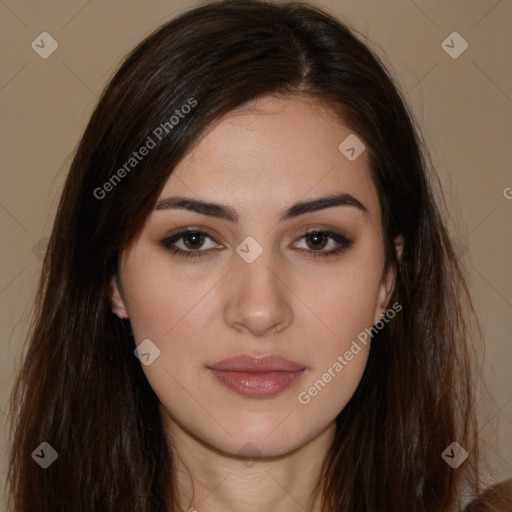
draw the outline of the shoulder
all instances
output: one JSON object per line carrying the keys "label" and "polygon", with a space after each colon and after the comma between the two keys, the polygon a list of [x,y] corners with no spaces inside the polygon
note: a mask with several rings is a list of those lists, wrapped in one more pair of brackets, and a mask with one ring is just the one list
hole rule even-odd
{"label": "shoulder", "polygon": [[512,478],[494,485],[485,490],[476,498],[468,504],[464,510],[464,512],[508,512],[512,511]]}

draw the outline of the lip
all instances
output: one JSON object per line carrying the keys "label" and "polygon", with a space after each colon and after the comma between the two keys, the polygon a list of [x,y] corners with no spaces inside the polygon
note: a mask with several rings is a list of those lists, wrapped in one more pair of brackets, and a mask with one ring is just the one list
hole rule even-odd
{"label": "lip", "polygon": [[254,398],[267,398],[277,395],[290,387],[306,372],[306,367],[276,355],[257,357],[245,354],[225,359],[206,368],[217,378],[219,382],[229,389],[243,396]]}
{"label": "lip", "polygon": [[247,354],[242,354],[230,358],[224,359],[207,367],[210,369],[215,369],[223,371],[256,372],[289,372],[306,369],[305,367],[297,363],[288,360],[278,355],[272,355],[261,357],[257,357]]}

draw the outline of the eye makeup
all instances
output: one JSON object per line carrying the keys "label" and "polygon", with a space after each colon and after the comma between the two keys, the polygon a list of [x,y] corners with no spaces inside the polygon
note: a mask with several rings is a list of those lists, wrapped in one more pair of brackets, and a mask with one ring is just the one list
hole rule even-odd
{"label": "eye makeup", "polygon": [[[207,239],[214,241],[213,237],[209,233],[197,228],[185,228],[174,234],[161,240],[160,245],[176,256],[184,258],[203,258],[209,256],[210,253],[219,251],[219,249],[212,249],[200,250]],[[301,248],[299,252],[304,252],[307,257],[325,257],[334,256],[348,249],[353,245],[354,241],[339,233],[333,231],[320,229],[311,229],[300,236],[299,241],[305,238],[308,249]],[[181,248],[177,246],[177,242],[188,239],[188,244],[197,247]],[[334,242],[337,245],[329,250],[321,250],[327,246],[329,240]],[[313,248],[316,245],[321,245],[320,250]]]}

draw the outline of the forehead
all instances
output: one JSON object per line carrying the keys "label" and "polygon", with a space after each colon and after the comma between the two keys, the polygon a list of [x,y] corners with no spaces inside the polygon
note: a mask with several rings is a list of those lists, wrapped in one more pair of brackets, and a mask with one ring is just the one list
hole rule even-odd
{"label": "forehead", "polygon": [[183,195],[230,204],[240,209],[257,211],[260,215],[269,209],[279,209],[300,199],[306,199],[330,193],[349,193],[365,205],[374,220],[379,221],[380,217],[378,196],[369,172],[367,151],[363,151],[356,159],[351,161],[338,148],[349,136],[354,137],[354,133],[340,122],[336,116],[315,100],[293,97],[284,99],[273,97],[265,97],[228,114],[211,126],[201,137],[196,145],[176,167],[168,179],[159,198],[164,198],[171,195]]}

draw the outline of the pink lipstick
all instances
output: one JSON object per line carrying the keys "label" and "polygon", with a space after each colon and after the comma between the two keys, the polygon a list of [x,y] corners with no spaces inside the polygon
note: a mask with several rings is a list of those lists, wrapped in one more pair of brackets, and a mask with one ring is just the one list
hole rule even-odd
{"label": "pink lipstick", "polygon": [[244,354],[219,361],[207,368],[224,386],[241,395],[253,398],[265,398],[275,396],[291,386],[305,373],[306,367],[290,361],[275,355],[263,357],[256,357]]}

